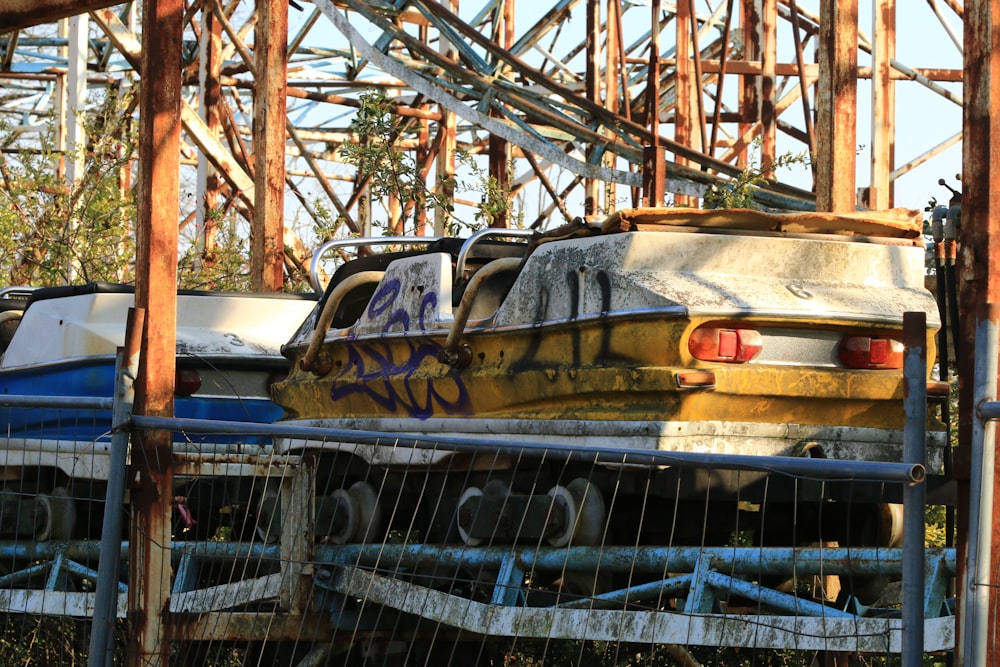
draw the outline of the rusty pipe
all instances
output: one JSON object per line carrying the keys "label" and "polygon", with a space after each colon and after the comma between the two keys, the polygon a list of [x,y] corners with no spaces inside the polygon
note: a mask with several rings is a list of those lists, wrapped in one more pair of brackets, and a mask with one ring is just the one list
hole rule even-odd
{"label": "rusty pipe", "polygon": [[301,369],[321,375],[325,374],[320,367],[319,360],[319,351],[334,317],[344,297],[355,288],[368,284],[380,282],[384,275],[383,271],[363,271],[347,277],[335,286],[324,305],[319,317],[307,350],[299,364]]}
{"label": "rusty pipe", "polygon": [[471,312],[472,305],[479,289],[484,282],[499,272],[518,268],[523,260],[516,257],[496,259],[480,268],[472,277],[463,294],[457,310],[454,315],[454,319],[443,349],[439,352],[438,359],[443,363],[460,368],[468,365],[469,360],[464,358],[460,351],[460,341]]}

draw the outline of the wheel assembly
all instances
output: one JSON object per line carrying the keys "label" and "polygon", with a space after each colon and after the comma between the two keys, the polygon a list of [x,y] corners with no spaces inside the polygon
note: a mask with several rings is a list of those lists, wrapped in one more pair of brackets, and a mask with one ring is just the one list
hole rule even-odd
{"label": "wheel assembly", "polygon": [[255,531],[258,538],[265,543],[272,543],[277,542],[281,534],[281,519],[280,514],[281,508],[279,490],[276,485],[268,484],[258,501],[257,514],[257,523]]}
{"label": "wheel assembly", "polygon": [[337,544],[358,543],[370,542],[378,538],[381,530],[381,511],[377,502],[377,492],[368,482],[358,481],[346,489],[337,489],[330,495],[316,498],[316,535]]}
{"label": "wheel assembly", "polygon": [[507,484],[498,480],[489,480],[482,489],[475,487],[467,488],[462,494],[458,503],[458,515],[457,526],[460,537],[467,546],[480,546],[484,540],[505,537],[509,531],[505,530],[507,522],[503,520],[507,515],[505,511],[514,499]]}
{"label": "wheel assembly", "polygon": [[561,508],[562,520],[552,527],[546,538],[550,545],[557,547],[567,546],[571,544],[582,545],[598,545],[604,535],[606,520],[606,512],[604,502],[598,489],[584,478],[577,478],[564,487],[555,485],[548,494],[552,499],[552,504]]}
{"label": "wheel assembly", "polygon": [[571,544],[586,545],[599,544],[605,530],[606,514],[603,500],[598,489],[583,478],[571,481],[567,486],[555,486],[546,495],[512,493],[505,483],[493,479],[481,489],[472,486],[464,491],[458,503],[457,528],[464,543],[469,546],[477,546],[488,540],[493,543],[510,543],[543,539],[553,546],[560,547]]}
{"label": "wheel assembly", "polygon": [[75,506],[67,491],[64,487],[57,487],[49,494],[38,494],[35,498],[34,506],[35,516],[35,539],[39,541],[60,540],[70,539],[75,521]]}

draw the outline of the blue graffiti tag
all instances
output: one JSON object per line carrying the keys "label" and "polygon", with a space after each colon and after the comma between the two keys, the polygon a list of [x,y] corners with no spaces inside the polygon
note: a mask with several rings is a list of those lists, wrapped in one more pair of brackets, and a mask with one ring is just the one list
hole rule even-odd
{"label": "blue graffiti tag", "polygon": [[[468,392],[455,370],[445,378],[417,380],[413,377],[427,357],[436,361],[442,346],[435,341],[427,340],[421,342],[407,341],[408,352],[398,363],[394,357],[394,347],[385,341],[368,343],[352,342],[347,345],[348,362],[334,380],[330,397],[335,401],[353,395],[363,395],[385,410],[392,412],[405,411],[409,416],[424,419],[433,416],[436,407],[447,414],[468,414],[471,410]],[[370,317],[381,315],[390,309],[401,293],[399,280],[391,280],[381,287],[372,298],[368,311]],[[398,326],[408,333],[411,319],[410,315],[403,307],[390,312],[383,327],[383,334]],[[419,307],[419,328],[424,331],[429,316],[437,306],[438,300],[434,291],[424,294]],[[452,386],[452,392],[442,392],[442,382]],[[423,384],[424,391],[414,391]],[[401,384],[402,391],[396,389]]]}

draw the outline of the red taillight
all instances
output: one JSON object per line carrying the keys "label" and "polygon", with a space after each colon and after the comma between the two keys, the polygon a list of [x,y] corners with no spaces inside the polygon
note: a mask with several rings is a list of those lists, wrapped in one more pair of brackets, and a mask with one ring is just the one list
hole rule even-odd
{"label": "red taillight", "polygon": [[709,361],[731,363],[744,363],[751,360],[761,352],[763,343],[762,337],[758,331],[752,329],[738,328],[729,328],[705,325],[694,330],[688,340],[689,351],[695,358],[704,361]]}
{"label": "red taillight", "polygon": [[188,368],[178,368],[175,374],[175,395],[185,397],[190,396],[197,392],[201,387],[202,381],[200,374],[197,370]]}
{"label": "red taillight", "polygon": [[848,368],[863,369],[900,369],[903,365],[904,346],[902,342],[894,339],[865,336],[849,336],[841,340],[838,350],[838,357],[842,365]]}

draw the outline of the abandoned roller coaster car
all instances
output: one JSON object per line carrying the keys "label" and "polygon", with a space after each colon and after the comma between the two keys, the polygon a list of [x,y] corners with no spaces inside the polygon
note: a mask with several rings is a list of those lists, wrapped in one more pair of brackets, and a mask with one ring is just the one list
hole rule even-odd
{"label": "abandoned roller coaster car", "polygon": [[[84,285],[44,288],[7,288],[0,298],[0,392],[6,397],[65,399],[64,406],[35,405],[33,400],[0,408],[6,438],[0,453],[0,537],[32,537],[41,541],[99,534],[101,511],[84,511],[83,503],[102,504],[109,471],[112,411],[87,407],[86,399],[111,399],[115,394],[116,350],[124,344],[128,311],[135,303],[133,286],[107,283],[89,283]],[[269,398],[269,385],[285,373],[287,364],[280,354],[280,346],[315,304],[315,297],[301,295],[247,294],[187,290],[177,293],[177,352],[174,409],[178,417],[249,422],[273,422],[282,412]],[[175,451],[255,453],[271,444],[265,438],[228,436],[192,437],[176,434]]]}
{"label": "abandoned roller coaster car", "polygon": [[[282,350],[292,364],[288,378],[273,387],[274,398],[286,411],[285,423],[405,436],[578,447],[901,462],[904,419],[902,322],[905,311],[926,312],[928,359],[934,359],[938,308],[924,284],[924,245],[917,213],[847,215],[657,208],[620,210],[598,224],[579,221],[547,234],[513,230],[484,230],[467,239],[356,239],[329,245],[389,245],[388,251],[347,261],[335,270],[317,306]],[[756,544],[829,543],[899,546],[902,515],[887,496],[862,493],[855,487],[777,479],[765,471],[686,470],[589,464],[553,456],[528,466],[487,447],[479,454],[439,447],[406,448],[386,437],[380,445],[291,437],[275,444],[286,453],[318,452],[317,526],[334,542],[377,541],[395,529],[433,541],[478,544],[542,538],[552,545],[646,542],[666,530],[662,516],[686,516],[694,540],[725,544],[749,525]],[[945,442],[941,423],[928,424],[928,468],[938,470]],[[767,518],[753,514],[767,500]],[[651,505],[662,519],[649,521]]]}

